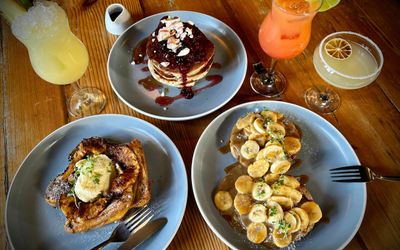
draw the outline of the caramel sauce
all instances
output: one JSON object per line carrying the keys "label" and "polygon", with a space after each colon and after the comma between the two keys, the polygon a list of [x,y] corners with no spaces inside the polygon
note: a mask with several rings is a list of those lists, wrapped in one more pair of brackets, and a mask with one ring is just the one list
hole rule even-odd
{"label": "caramel sauce", "polygon": [[219,152],[223,154],[226,154],[230,152],[230,143],[229,140],[226,144],[219,148],[218,149]]}

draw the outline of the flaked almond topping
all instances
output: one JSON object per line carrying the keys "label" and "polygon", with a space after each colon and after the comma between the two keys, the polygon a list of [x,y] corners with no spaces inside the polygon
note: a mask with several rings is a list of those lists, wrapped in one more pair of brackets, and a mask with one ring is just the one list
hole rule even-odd
{"label": "flaked almond topping", "polygon": [[171,63],[167,62],[162,62],[160,64],[164,67],[166,67]]}
{"label": "flaked almond topping", "polygon": [[169,37],[167,41],[167,48],[172,50],[175,53],[177,50],[181,45],[180,40],[175,38],[176,37]]}
{"label": "flaked almond topping", "polygon": [[166,19],[161,20],[161,23],[165,24],[165,27],[168,27],[178,22],[180,22],[180,18],[178,17],[171,18],[169,17]]}
{"label": "flaked almond topping", "polygon": [[185,33],[184,31],[180,36],[180,39],[182,42],[187,35],[186,31]]}
{"label": "flaked almond topping", "polygon": [[194,24],[194,22],[190,21],[188,21],[189,24],[193,26]]}
{"label": "flaked almond topping", "polygon": [[152,36],[155,37],[155,32],[154,33],[153,31]]}
{"label": "flaked almond topping", "polygon": [[192,29],[191,29],[187,27],[185,28],[185,32],[187,32],[187,33],[189,37],[189,38],[193,38]]}
{"label": "flaked almond topping", "polygon": [[178,57],[187,56],[185,55],[189,54],[190,50],[189,48],[185,48],[181,50],[177,55]]}

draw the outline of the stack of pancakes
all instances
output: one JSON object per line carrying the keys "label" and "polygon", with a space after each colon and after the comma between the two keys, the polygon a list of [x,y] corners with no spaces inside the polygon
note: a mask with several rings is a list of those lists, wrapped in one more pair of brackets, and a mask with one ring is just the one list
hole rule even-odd
{"label": "stack of pancakes", "polygon": [[161,18],[159,25],[148,40],[146,50],[148,57],[148,67],[153,77],[158,81],[164,84],[180,88],[193,86],[195,83],[206,75],[212,66],[215,48],[211,41],[191,22],[181,22],[179,17],[166,17]]}

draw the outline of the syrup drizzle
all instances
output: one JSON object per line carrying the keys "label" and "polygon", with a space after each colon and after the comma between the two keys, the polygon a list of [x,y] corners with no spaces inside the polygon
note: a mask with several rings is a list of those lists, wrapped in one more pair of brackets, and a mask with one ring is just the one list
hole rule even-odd
{"label": "syrup drizzle", "polygon": [[[205,80],[210,81],[209,84],[198,89],[192,90],[194,89],[190,88],[193,93],[193,95],[198,93],[208,88],[210,88],[216,85],[222,81],[223,77],[219,75],[209,75],[211,76],[207,76]],[[170,105],[175,101],[186,97],[185,96],[182,92],[178,95],[173,97],[167,96],[160,96],[155,99],[155,102],[161,106],[166,106]]]}
{"label": "syrup drizzle", "polygon": [[140,64],[145,63],[146,50],[146,46],[148,38],[146,38],[139,42],[139,43],[135,48],[133,52],[133,60],[134,64]]}

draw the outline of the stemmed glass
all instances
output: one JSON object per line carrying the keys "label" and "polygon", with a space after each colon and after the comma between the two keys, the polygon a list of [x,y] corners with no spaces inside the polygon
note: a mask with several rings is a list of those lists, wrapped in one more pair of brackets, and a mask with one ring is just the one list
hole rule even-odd
{"label": "stemmed glass", "polygon": [[[358,33],[347,31],[343,31],[330,34],[324,38],[316,48],[313,55],[313,63],[316,70],[320,77],[326,82],[336,87],[346,89],[357,89],[368,85],[374,81],[378,76],[382,68],[384,59],[381,51],[377,45],[370,39]],[[307,90],[305,94],[305,100],[310,108],[321,113],[333,113],[340,105],[340,97],[334,90],[315,86]]]}
{"label": "stemmed glass", "polygon": [[259,32],[259,42],[264,52],[272,58],[271,67],[266,70],[260,62],[254,65],[255,72],[251,75],[250,82],[251,86],[254,91],[259,94],[268,97],[275,97],[281,95],[284,91],[286,87],[286,80],[282,73],[274,70],[278,59],[291,59],[303,52],[309,42],[311,33],[311,23],[318,10],[322,4],[322,0],[273,0],[271,10],[261,25]]}
{"label": "stemmed glass", "polygon": [[48,1],[36,1],[33,7],[29,8],[28,12],[21,8],[18,8],[11,0],[5,0],[4,4],[1,8],[2,13],[11,24],[12,32],[16,37],[20,41],[25,45],[28,50],[31,64],[35,72],[43,79],[51,83],[61,85],[72,83],[76,89],[68,101],[68,110],[70,114],[76,117],[80,117],[99,113],[104,108],[106,101],[105,95],[100,90],[93,88],[80,88],[77,82],[85,72],[87,68],[89,60],[87,49],[83,43],[71,32],[66,13],[57,3]]}

